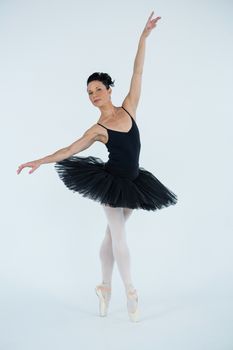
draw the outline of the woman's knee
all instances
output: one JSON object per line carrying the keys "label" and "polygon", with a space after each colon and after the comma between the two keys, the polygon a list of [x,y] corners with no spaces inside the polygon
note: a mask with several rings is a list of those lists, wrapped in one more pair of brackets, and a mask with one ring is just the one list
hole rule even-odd
{"label": "woman's knee", "polygon": [[103,257],[107,254],[109,253],[109,252],[112,248],[112,242],[111,235],[109,234],[105,234],[105,235],[100,247],[100,256]]}

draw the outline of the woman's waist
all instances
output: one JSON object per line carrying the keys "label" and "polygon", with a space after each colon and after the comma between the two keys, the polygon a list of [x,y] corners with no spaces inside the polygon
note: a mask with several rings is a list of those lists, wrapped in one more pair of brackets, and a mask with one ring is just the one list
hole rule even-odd
{"label": "woman's waist", "polygon": [[109,171],[111,174],[119,176],[133,179],[137,177],[139,173],[139,165],[138,163],[132,164],[125,164],[121,163],[121,164],[114,162],[107,161],[104,165],[105,170]]}

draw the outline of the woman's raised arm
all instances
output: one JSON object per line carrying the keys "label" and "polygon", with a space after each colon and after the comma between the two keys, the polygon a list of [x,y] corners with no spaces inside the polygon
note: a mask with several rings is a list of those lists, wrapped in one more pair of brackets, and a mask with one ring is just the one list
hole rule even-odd
{"label": "woman's raised arm", "polygon": [[147,21],[139,40],[138,48],[135,59],[133,69],[133,74],[131,80],[129,92],[124,101],[125,106],[129,108],[133,115],[135,114],[136,110],[139,100],[141,92],[141,86],[143,69],[145,54],[146,39],[150,33],[152,29],[156,26],[157,22],[162,17],[157,17],[154,19],[152,19],[154,12],[153,10]]}

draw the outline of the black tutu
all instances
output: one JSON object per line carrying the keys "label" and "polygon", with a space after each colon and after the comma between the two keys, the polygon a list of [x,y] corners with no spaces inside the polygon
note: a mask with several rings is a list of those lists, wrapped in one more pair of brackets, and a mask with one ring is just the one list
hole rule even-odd
{"label": "black tutu", "polygon": [[79,193],[83,196],[107,205],[114,207],[123,207],[135,209],[156,210],[176,204],[177,200],[177,196],[160,182],[154,175],[142,167],[139,167],[139,171],[138,175],[135,179],[131,179],[126,176],[120,176],[110,172],[105,167],[105,162],[100,158],[92,156],[85,157],[77,156],[72,156],[61,161],[55,163],[55,168],[60,178],[64,183],[68,189]]}

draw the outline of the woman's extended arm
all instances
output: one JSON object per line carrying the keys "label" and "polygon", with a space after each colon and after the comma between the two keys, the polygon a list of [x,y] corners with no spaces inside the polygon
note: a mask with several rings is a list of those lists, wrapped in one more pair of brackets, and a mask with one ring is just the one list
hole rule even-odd
{"label": "woman's extended arm", "polygon": [[29,171],[29,175],[30,174],[36,170],[40,165],[48,163],[58,162],[84,150],[92,145],[98,138],[98,133],[96,130],[96,125],[94,125],[94,126],[90,128],[84,133],[82,137],[81,137],[70,145],[61,149],[60,149],[52,154],[36,160],[22,164],[18,167],[17,172],[18,175],[21,172],[24,167],[29,167],[33,168]]}
{"label": "woman's extended arm", "polygon": [[130,88],[129,92],[125,99],[123,103],[124,103],[129,106],[129,108],[134,115],[139,101],[141,90],[141,85],[143,69],[145,54],[146,39],[148,35],[149,35],[152,29],[156,26],[157,22],[162,17],[156,17],[155,19],[151,19],[154,13],[154,11],[153,10],[151,14],[149,17],[141,35],[139,41],[138,48],[135,59],[133,69],[133,74],[131,79]]}

